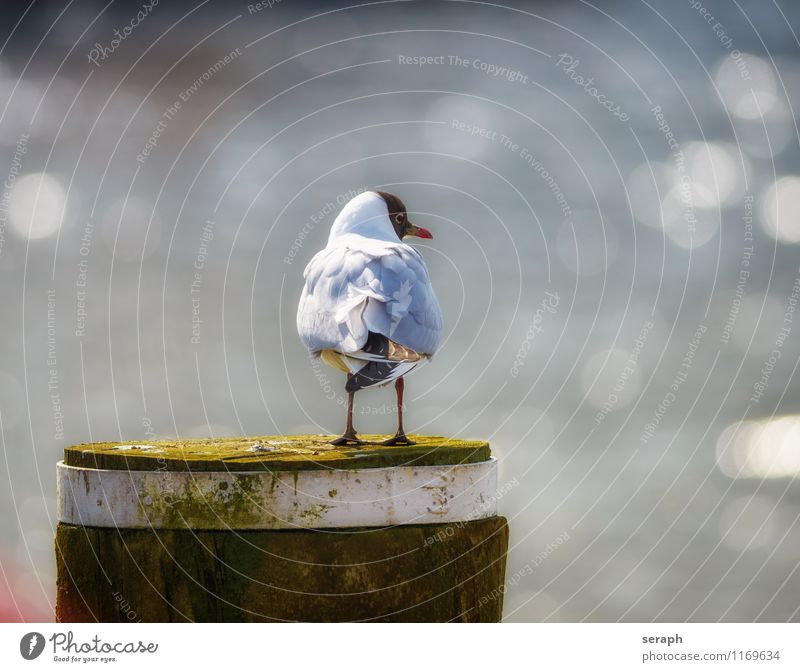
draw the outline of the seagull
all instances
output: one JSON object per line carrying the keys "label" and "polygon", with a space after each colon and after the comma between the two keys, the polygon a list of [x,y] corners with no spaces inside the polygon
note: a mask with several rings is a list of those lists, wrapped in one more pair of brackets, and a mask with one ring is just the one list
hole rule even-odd
{"label": "seagull", "polygon": [[402,240],[407,237],[433,239],[431,232],[410,222],[405,205],[396,195],[380,191],[365,191],[348,202],[333,223],[326,247],[313,257],[304,271],[305,284],[298,307],[297,326],[300,339],[313,355],[319,357],[327,364],[347,374],[345,389],[349,397],[344,434],[330,442],[335,445],[363,445],[353,426],[353,403],[355,391],[395,382],[398,422],[397,433],[382,445],[414,445],[403,430],[403,406],[404,376],[434,355],[442,338],[442,315],[424,260],[418,251]]}

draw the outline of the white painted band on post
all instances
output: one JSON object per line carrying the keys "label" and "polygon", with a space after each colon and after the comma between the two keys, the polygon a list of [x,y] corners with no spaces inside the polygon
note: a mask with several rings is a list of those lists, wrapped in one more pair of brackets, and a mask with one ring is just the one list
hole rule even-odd
{"label": "white painted band on post", "polygon": [[273,529],[371,527],[468,521],[496,516],[497,462],[493,457],[485,462],[436,466],[405,466],[352,470],[318,470],[278,472],[215,472],[102,470],[58,464],[58,520],[64,523],[93,527],[175,529]]}

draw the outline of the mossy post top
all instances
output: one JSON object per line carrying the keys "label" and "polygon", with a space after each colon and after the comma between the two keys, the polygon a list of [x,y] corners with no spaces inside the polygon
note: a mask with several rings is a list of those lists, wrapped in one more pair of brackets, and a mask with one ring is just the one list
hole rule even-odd
{"label": "mossy post top", "polygon": [[377,442],[387,437],[368,435],[361,436],[364,440],[376,442],[357,446],[333,446],[328,443],[330,437],[322,435],[297,436],[264,436],[219,438],[148,440],[133,442],[108,442],[73,445],[65,449],[64,462],[68,466],[107,470],[180,472],[309,471],[339,469],[362,469],[407,466],[413,467],[472,464],[489,460],[491,456],[489,444],[484,441],[472,441],[433,436],[413,436],[414,446],[383,446]]}
{"label": "mossy post top", "polygon": [[60,522],[96,527],[224,529],[264,529],[370,527],[390,525],[440,523],[489,517],[496,512],[496,460],[490,457],[488,443],[419,436],[414,446],[384,446],[377,443],[345,448],[330,446],[324,436],[264,437],[152,441],[145,443],[101,443],[67,447],[64,461],[58,464],[58,506]]}

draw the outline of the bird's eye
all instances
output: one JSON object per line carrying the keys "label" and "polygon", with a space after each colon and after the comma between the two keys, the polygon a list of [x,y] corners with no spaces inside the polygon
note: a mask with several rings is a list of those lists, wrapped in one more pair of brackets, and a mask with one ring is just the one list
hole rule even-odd
{"label": "bird's eye", "polygon": [[395,215],[395,220],[398,225],[402,224],[403,220],[403,216],[402,214],[399,214]]}

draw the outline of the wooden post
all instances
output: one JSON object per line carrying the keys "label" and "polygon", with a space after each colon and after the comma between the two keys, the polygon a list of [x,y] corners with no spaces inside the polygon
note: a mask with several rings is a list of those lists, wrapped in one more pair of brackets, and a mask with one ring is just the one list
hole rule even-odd
{"label": "wooden post", "polygon": [[57,590],[56,617],[59,622],[180,621],[497,621],[501,620],[508,533],[506,520],[496,515],[496,465],[487,443],[450,440],[439,437],[414,437],[417,445],[333,447],[321,436],[155,441],[142,444],[86,444],[67,448],[58,468]]}

